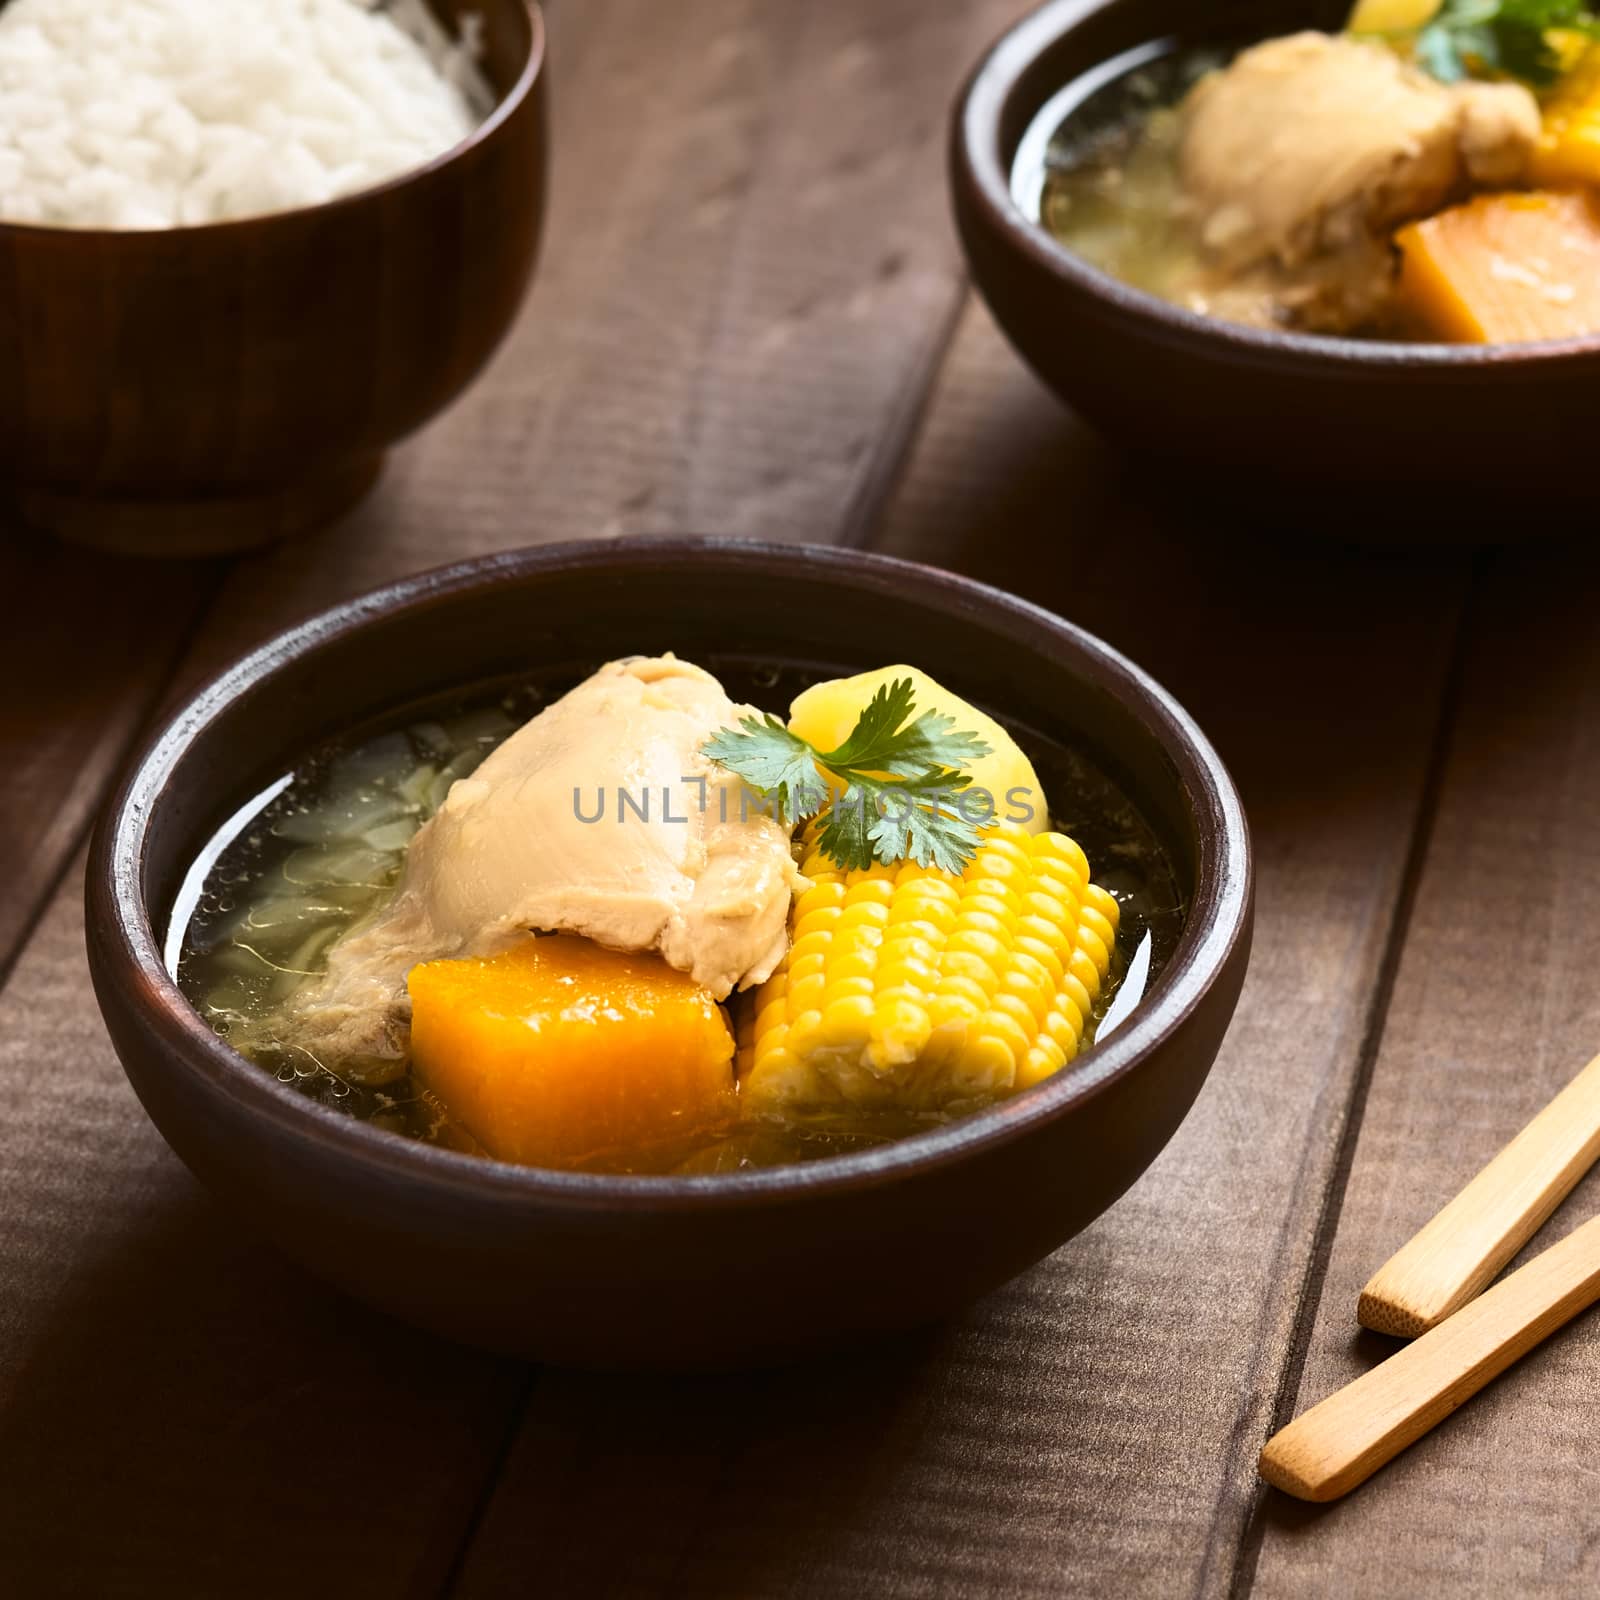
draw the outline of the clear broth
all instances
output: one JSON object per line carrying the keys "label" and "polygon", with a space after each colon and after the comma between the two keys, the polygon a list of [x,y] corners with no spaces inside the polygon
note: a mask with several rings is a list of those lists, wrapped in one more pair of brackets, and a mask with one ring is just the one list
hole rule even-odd
{"label": "clear broth", "polygon": [[[403,1136],[481,1154],[480,1147],[403,1060],[322,1060],[280,1037],[283,1009],[298,987],[321,970],[332,943],[393,891],[410,838],[442,801],[451,783],[467,775],[504,739],[593,668],[552,681],[469,695],[437,715],[418,715],[311,753],[225,845],[206,874],[179,945],[177,976],[181,989],[217,1034],[263,1070],[320,1104]],[[1104,989],[1095,1021],[1102,1017],[1140,943],[1149,937],[1149,978],[1153,981],[1177,944],[1186,914],[1175,873],[1149,824],[1116,785],[1080,752],[1015,731],[1037,767],[1057,825],[1086,851],[1096,880],[1117,897],[1123,913],[1111,981]],[[676,1148],[653,1150],[619,1171],[715,1173],[799,1161],[868,1148],[927,1128],[948,1117],[831,1113],[775,1121],[750,1119]],[[706,660],[733,697],[781,712],[800,690],[828,675]]]}
{"label": "clear broth", "polygon": [[1120,70],[1114,62],[1101,80],[1062,111],[1043,151],[1043,171],[1037,179],[1039,221],[1054,237],[1095,266],[1129,285],[1176,303],[1187,303],[1203,268],[1184,207],[1178,168],[1180,133],[1178,105],[1201,78],[1227,63],[1231,51],[1173,49],[1164,53],[1136,52]]}
{"label": "clear broth", "polygon": [[1200,79],[1230,63],[1239,47],[1181,46],[1168,42],[1129,53],[1068,91],[1041,112],[1041,126],[1020,149],[1012,190],[1020,197],[1037,196],[1037,220],[1054,238],[1101,271],[1135,288],[1196,312],[1243,325],[1384,339],[1426,337],[1408,324],[1390,289],[1390,250],[1384,244],[1358,240],[1348,251],[1311,261],[1292,271],[1270,262],[1227,272],[1205,259],[1180,178],[1181,120],[1179,106]]}

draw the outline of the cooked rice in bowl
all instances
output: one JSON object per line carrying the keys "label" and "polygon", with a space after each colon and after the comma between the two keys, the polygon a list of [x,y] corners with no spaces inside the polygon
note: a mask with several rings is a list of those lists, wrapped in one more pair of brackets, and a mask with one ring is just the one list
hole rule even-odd
{"label": "cooked rice in bowl", "polygon": [[0,221],[66,227],[137,230],[197,225],[312,206],[374,186],[432,161],[466,138],[484,117],[492,98],[475,69],[476,30],[453,41],[421,0],[60,0],[11,0],[0,7]]}

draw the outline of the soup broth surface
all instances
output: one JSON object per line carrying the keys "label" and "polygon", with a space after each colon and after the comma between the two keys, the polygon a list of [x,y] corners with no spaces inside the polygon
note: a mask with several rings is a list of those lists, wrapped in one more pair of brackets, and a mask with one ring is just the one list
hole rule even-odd
{"label": "soup broth surface", "polygon": [[[1040,114],[1045,126],[1022,143],[1012,189],[1027,209],[1037,204],[1037,220],[1053,237],[1095,267],[1130,286],[1190,310],[1247,326],[1343,332],[1358,337],[1388,339],[1418,336],[1388,289],[1390,250],[1365,236],[1289,271],[1272,261],[1225,271],[1203,253],[1181,179],[1182,102],[1203,77],[1230,64],[1237,47],[1182,47],[1168,42],[1134,52],[1069,91]],[[1337,327],[1326,325],[1332,305],[1350,306]]]}
{"label": "soup broth surface", "polygon": [[[285,1008],[300,986],[321,971],[332,943],[392,894],[410,840],[451,788],[527,720],[601,663],[554,679],[473,693],[433,714],[420,713],[310,753],[222,847],[205,877],[178,946],[177,982],[211,1027],[249,1060],[310,1099],[403,1136],[481,1154],[475,1141],[402,1059],[322,1060],[282,1037]],[[1052,806],[1052,824],[1077,840],[1089,858],[1094,878],[1118,899],[1122,913],[1113,967],[1094,1020],[1102,1019],[1134,957],[1146,941],[1151,980],[1168,960],[1182,931],[1184,910],[1175,874],[1151,827],[1121,791],[1080,752],[1013,730],[1036,767]],[[647,1164],[605,1171],[716,1172],[797,1161],[866,1148],[932,1126],[938,1116],[832,1113],[774,1121],[747,1119],[675,1149],[652,1151]],[[796,694],[831,673],[807,673],[705,659],[733,698],[782,713]]]}
{"label": "soup broth surface", "polygon": [[1203,271],[1183,203],[1178,164],[1180,133],[1179,103],[1203,76],[1226,63],[1229,53],[1215,50],[1173,50],[1153,57],[1147,52],[1064,110],[1045,147],[1042,174],[1035,180],[1040,221],[1050,233],[1096,267],[1137,288],[1171,301],[1184,301]]}

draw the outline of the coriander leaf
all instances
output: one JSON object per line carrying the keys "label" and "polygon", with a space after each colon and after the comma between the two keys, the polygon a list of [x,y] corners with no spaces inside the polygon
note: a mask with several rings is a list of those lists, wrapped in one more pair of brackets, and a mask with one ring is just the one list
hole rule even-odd
{"label": "coriander leaf", "polygon": [[1502,73],[1541,88],[1560,76],[1563,57],[1549,35],[1562,29],[1600,39],[1600,21],[1581,0],[1446,0],[1437,13],[1412,39],[1412,52],[1419,65],[1440,81],[1451,84],[1477,73]]}
{"label": "coriander leaf", "polygon": [[877,780],[878,787],[890,792],[931,800],[949,798],[972,785],[970,776],[956,769],[936,767],[895,781]]}
{"label": "coriander leaf", "polygon": [[763,798],[776,798],[780,821],[789,824],[813,815],[827,802],[827,789],[817,773],[813,747],[792,733],[772,714],[744,717],[739,725],[743,733],[725,728],[702,746],[704,756],[740,777]]}
{"label": "coriander leaf", "polygon": [[[914,684],[909,678],[882,685],[861,713],[849,737],[833,752],[820,752],[770,714],[745,716],[736,730],[724,729],[701,746],[706,758],[738,775],[768,803],[776,799],[779,820],[793,823],[826,809],[816,834],[819,848],[846,870],[867,869],[875,860],[889,866],[907,858],[957,873],[976,852],[980,828],[993,816],[993,800],[989,796],[986,814],[973,821],[951,806],[951,800],[972,783],[960,767],[991,752],[979,735],[954,731],[954,718],[932,710],[914,718]],[[843,786],[832,802],[816,771],[819,765]]]}
{"label": "coriander leaf", "polygon": [[822,816],[816,839],[817,846],[844,870],[866,869],[876,861],[891,866],[908,859],[958,874],[977,851],[981,823],[963,816],[952,801],[971,780],[949,770],[926,773],[908,783],[867,778],[854,780]]}
{"label": "coriander leaf", "polygon": [[[898,731],[891,747],[878,753],[871,759],[847,763],[850,770],[880,771],[903,777],[915,776],[936,768],[956,768],[991,754],[991,748],[979,735],[968,732],[954,732],[955,718],[929,710]],[[831,768],[846,764],[835,761],[839,751],[823,758]]]}
{"label": "coriander leaf", "polygon": [[[937,794],[927,806],[905,794],[905,786],[895,786],[895,791],[884,796],[880,815],[868,833],[879,860],[889,863],[908,858],[923,866],[931,865],[958,875],[977,852],[980,826],[942,802]],[[958,783],[943,785],[947,789],[963,788],[968,780],[960,779]]]}
{"label": "coriander leaf", "polygon": [[822,817],[817,836],[818,847],[844,870],[858,870],[870,867],[875,859],[874,830],[878,822],[876,795],[862,785],[853,785],[843,793],[836,795]]}
{"label": "coriander leaf", "polygon": [[1560,74],[1560,56],[1549,44],[1542,31],[1519,28],[1501,27],[1496,34],[1496,43],[1493,55],[1484,55],[1483,60],[1490,66],[1532,85],[1545,86],[1555,81]]}
{"label": "coriander leaf", "polygon": [[929,710],[902,727],[914,708],[912,679],[900,679],[880,688],[843,744],[818,758],[827,767],[838,774],[883,772],[898,776],[916,775],[931,768],[959,766],[990,753],[990,747],[975,733],[953,733],[955,718]]}
{"label": "coriander leaf", "polygon": [[[1472,0],[1475,4],[1492,11],[1505,20],[1522,26],[1546,29],[1579,28],[1586,22],[1593,24],[1594,19],[1584,0]],[[1456,5],[1465,5],[1469,0],[1453,0]]]}
{"label": "coriander leaf", "polygon": [[881,762],[895,744],[897,731],[913,709],[913,684],[911,679],[900,679],[880,687],[858,718],[856,725],[843,743],[834,750],[821,755],[820,759],[831,769],[887,770]]}
{"label": "coriander leaf", "polygon": [[1417,62],[1436,80],[1447,85],[1462,82],[1467,76],[1467,69],[1460,53],[1455,35],[1445,28],[1434,25],[1424,29],[1417,37],[1413,48]]}

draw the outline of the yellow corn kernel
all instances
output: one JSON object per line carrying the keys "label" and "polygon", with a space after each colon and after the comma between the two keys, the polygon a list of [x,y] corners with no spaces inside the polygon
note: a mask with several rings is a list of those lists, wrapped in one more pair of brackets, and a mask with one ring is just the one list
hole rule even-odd
{"label": "yellow corn kernel", "polygon": [[1093,1009],[1094,997],[1073,972],[1067,971],[1063,975],[1058,991],[1061,1002],[1072,1006],[1081,1021],[1087,1018]]}
{"label": "yellow corn kernel", "polygon": [[1114,943],[1115,929],[1110,919],[1097,907],[1086,900],[1080,911],[1080,927],[1089,930],[1108,948]]}
{"label": "yellow corn kernel", "polygon": [[967,1024],[978,1020],[984,1013],[987,997],[974,1001],[971,996],[941,988],[933,993],[928,1006],[931,1021],[940,1032],[945,1042],[957,1048],[964,1036]]}
{"label": "yellow corn kernel", "polygon": [[791,984],[785,1003],[791,1021],[806,1013],[819,1008],[826,990],[827,981],[825,973],[820,972]]}
{"label": "yellow corn kernel", "polygon": [[1002,992],[994,996],[991,1003],[990,1021],[999,1016],[1005,1018],[1018,1032],[1024,1046],[1030,1048],[1038,1035],[1043,1011],[1015,993]]}
{"label": "yellow corn kernel", "polygon": [[761,1009],[755,1016],[752,1030],[754,1038],[761,1038],[770,1030],[780,1025],[787,1025],[788,1013],[784,992],[777,995],[765,998]]}
{"label": "yellow corn kernel", "polygon": [[794,938],[797,944],[814,935],[825,935],[837,927],[845,912],[841,904],[818,907],[798,919],[794,926]]}
{"label": "yellow corn kernel", "polygon": [[1085,922],[1080,924],[1077,935],[1077,947],[1089,956],[1098,972],[1104,972],[1109,964],[1109,952],[1107,943]]}
{"label": "yellow corn kernel", "polygon": [[843,904],[848,892],[842,883],[831,881],[816,881],[795,903],[791,913],[792,918],[797,924],[813,911]]}
{"label": "yellow corn kernel", "polygon": [[931,991],[937,982],[938,975],[935,969],[928,961],[913,957],[896,954],[892,958],[881,963],[876,974],[878,982],[886,988],[899,985],[905,985],[924,993]]}
{"label": "yellow corn kernel", "polygon": [[969,954],[986,964],[996,975],[1008,954],[1006,942],[989,931],[959,926],[950,936],[946,948],[952,955],[956,953]]}
{"label": "yellow corn kernel", "polygon": [[942,963],[959,962],[964,964],[965,970],[947,970],[942,972],[934,990],[936,997],[953,997],[963,1000],[977,1009],[980,1016],[987,1008],[991,992],[996,983],[995,975],[979,958],[947,954],[940,959]]}
{"label": "yellow corn kernel", "polygon": [[738,1056],[742,1091],[752,1107],[841,1104],[927,1109],[1014,1092],[1057,1072],[1078,1053],[1110,966],[1118,918],[1116,899],[1091,882],[1083,852],[1067,836],[1002,823],[985,830],[977,854],[960,876],[910,863],[843,872],[815,848],[815,828],[801,838],[802,870],[814,885],[794,907],[795,942],[787,959],[753,997],[755,1021]]}
{"label": "yellow corn kernel", "polygon": [[1089,863],[1080,846],[1067,835],[1055,832],[1046,832],[1032,837],[1029,842],[1029,848],[1036,865],[1046,860],[1062,864],[1082,883],[1088,883],[1090,875]]}
{"label": "yellow corn kernel", "polygon": [[1531,176],[1536,187],[1600,184],[1600,44],[1563,40],[1558,47],[1567,67],[1543,105],[1542,133],[1534,155]]}
{"label": "yellow corn kernel", "polygon": [[1081,948],[1077,948],[1072,951],[1069,962],[1070,975],[1077,978],[1092,1000],[1098,997],[1101,984],[1102,970],[1098,968],[1090,954]]}
{"label": "yellow corn kernel", "polygon": [[1018,1070],[1018,1088],[1029,1087],[1058,1070],[1066,1063],[1067,1054],[1055,1041],[1047,1037],[1041,1037],[1028,1052]]}
{"label": "yellow corn kernel", "polygon": [[1046,944],[1019,931],[1013,945],[1013,957],[1026,957],[1035,962],[1043,969],[1052,987],[1060,987],[1064,968],[1061,956]]}
{"label": "yellow corn kernel", "polygon": [[[980,1025],[982,1037],[1001,1040],[1010,1052],[1014,1063],[1021,1060],[1032,1046],[1033,1040],[1014,1016],[1005,1010],[996,1007],[985,1014]],[[1007,1088],[1013,1087],[1009,1083],[1003,1086]]]}
{"label": "yellow corn kernel", "polygon": [[816,958],[826,959],[831,949],[832,929],[817,929],[794,939],[791,945],[788,959],[786,964],[791,981],[797,981],[812,970],[806,964]]}
{"label": "yellow corn kernel", "polygon": [[825,991],[823,1006],[824,1012],[836,1001],[852,996],[870,997],[877,991],[873,976],[869,973],[858,974],[849,974],[830,978]]}
{"label": "yellow corn kernel", "polygon": [[846,890],[845,901],[848,906],[867,904],[888,905],[894,896],[894,884],[886,879],[869,879],[859,881]]}

